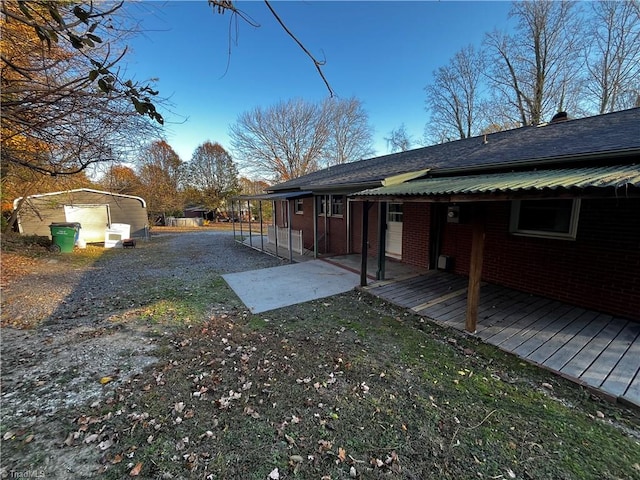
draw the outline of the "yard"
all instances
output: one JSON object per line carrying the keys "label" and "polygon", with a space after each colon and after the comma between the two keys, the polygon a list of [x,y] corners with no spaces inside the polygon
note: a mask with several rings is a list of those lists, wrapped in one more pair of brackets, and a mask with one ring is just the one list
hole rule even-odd
{"label": "yard", "polygon": [[170,233],[155,228],[152,240],[133,249],[105,250],[96,246],[70,255],[51,254],[45,247],[3,240],[2,271],[2,475],[14,479],[39,474],[46,478],[94,477],[98,478],[291,479],[393,478],[402,479],[640,479],[640,412],[597,399],[579,387],[495,349],[358,291],[253,316],[221,278],[221,274],[278,265],[280,261],[234,243],[230,233],[211,229]]}

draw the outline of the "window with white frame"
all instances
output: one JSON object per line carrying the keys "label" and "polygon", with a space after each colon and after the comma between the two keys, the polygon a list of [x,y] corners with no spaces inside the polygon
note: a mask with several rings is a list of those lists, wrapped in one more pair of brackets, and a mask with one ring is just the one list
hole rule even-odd
{"label": "window with white frame", "polygon": [[575,239],[576,237],[580,207],[580,199],[542,199],[540,200],[514,200],[512,204],[510,226],[511,233],[519,235],[565,239]]}
{"label": "window with white frame", "polygon": [[301,198],[297,199],[295,199],[295,206],[294,210],[295,214],[303,214],[303,199]]}

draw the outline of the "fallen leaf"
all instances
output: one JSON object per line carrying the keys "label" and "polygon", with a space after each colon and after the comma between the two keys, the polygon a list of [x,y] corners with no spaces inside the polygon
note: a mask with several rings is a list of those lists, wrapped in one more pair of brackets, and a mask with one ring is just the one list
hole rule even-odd
{"label": "fallen leaf", "polygon": [[356,478],[357,476],[357,472],[354,466],[351,466],[350,469],[350,475],[352,478]]}
{"label": "fallen leaf", "polygon": [[278,468],[276,468],[270,472],[268,476],[268,479],[271,480],[279,480],[280,476],[279,477],[279,472]]}
{"label": "fallen leaf", "polygon": [[87,435],[84,440],[84,443],[90,443],[95,442],[98,438],[98,434],[94,434],[96,433],[88,435]]}
{"label": "fallen leaf", "polygon": [[105,377],[100,378],[100,383],[103,385],[108,383],[112,381],[113,381],[113,377],[107,376],[103,376]]}
{"label": "fallen leaf", "polygon": [[344,462],[346,459],[346,450],[341,447],[339,447],[338,450],[338,457],[340,461]]}
{"label": "fallen leaf", "polygon": [[137,476],[140,474],[143,464],[144,463],[140,462],[136,464],[129,473],[130,476]]}
{"label": "fallen leaf", "polygon": [[113,445],[113,443],[112,441],[108,439],[98,444],[98,448],[101,450],[105,450],[109,448]]}

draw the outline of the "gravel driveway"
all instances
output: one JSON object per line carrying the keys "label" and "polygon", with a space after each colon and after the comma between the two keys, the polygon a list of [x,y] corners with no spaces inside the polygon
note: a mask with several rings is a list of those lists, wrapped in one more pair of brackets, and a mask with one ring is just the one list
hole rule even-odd
{"label": "gravel driveway", "polygon": [[[155,235],[150,242],[139,242],[135,249],[120,249],[107,252],[90,266],[70,266],[66,260],[52,254],[24,262],[19,274],[10,275],[13,267],[9,266],[3,276],[2,301],[1,403],[0,412],[4,423],[3,436],[7,436],[6,428],[22,428],[51,430],[51,422],[61,410],[101,401],[112,394],[118,384],[157,361],[155,349],[161,327],[152,323],[133,321],[146,306],[161,299],[163,289],[173,285],[189,296],[191,285],[219,279],[222,274],[281,265],[279,260],[235,243],[230,232],[204,232]],[[231,304],[217,304],[213,298],[210,309],[244,308],[238,300]],[[5,325],[38,325],[32,329],[19,329]],[[3,269],[11,260],[11,253],[3,257]],[[100,381],[106,377],[114,379],[105,385]]]}

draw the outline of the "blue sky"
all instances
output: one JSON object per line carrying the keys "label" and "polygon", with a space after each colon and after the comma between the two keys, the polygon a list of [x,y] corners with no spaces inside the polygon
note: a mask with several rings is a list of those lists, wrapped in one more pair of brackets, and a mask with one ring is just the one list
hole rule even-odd
{"label": "blue sky", "polygon": [[[206,0],[187,1],[127,3],[130,14],[139,20],[143,34],[129,42],[130,52],[126,59],[127,75],[139,81],[155,78],[162,96],[170,98],[172,112],[164,111],[167,140],[184,161],[188,161],[197,146],[208,140],[220,143],[232,153],[228,132],[240,114],[256,107],[267,108],[283,100],[302,98],[311,101],[320,101],[328,95],[327,89],[310,60],[281,28],[262,1],[238,1],[237,6],[261,26],[256,28],[242,21],[230,25],[231,15],[214,14]],[[432,80],[432,72],[449,61],[458,50],[470,44],[480,47],[484,34],[496,29],[506,30],[509,24],[508,13],[511,3],[474,1],[350,2],[274,1],[273,6],[286,24],[317,58],[327,60],[323,70],[337,97],[348,98],[354,96],[361,100],[374,130],[374,147],[378,155],[388,153],[385,137],[404,123],[407,132],[420,143],[427,118],[424,87]]]}

